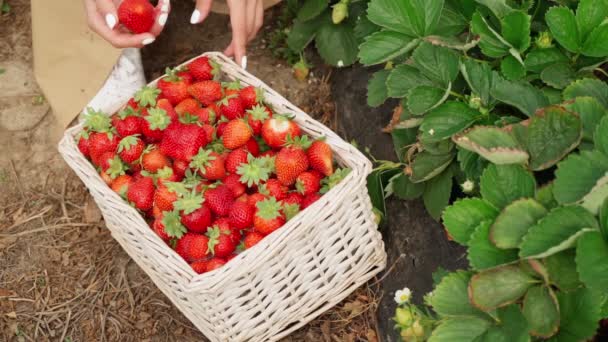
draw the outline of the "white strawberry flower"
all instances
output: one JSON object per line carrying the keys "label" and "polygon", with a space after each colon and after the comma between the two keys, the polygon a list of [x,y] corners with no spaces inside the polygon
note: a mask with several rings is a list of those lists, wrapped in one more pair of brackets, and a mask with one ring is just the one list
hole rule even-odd
{"label": "white strawberry flower", "polygon": [[435,130],[433,129],[431,129],[428,131],[429,135],[433,136],[435,132]]}
{"label": "white strawberry flower", "polygon": [[343,61],[341,60],[340,59],[337,63],[337,67],[343,67],[344,65]]}
{"label": "white strawberry flower", "polygon": [[467,179],[464,183],[461,184],[461,187],[464,193],[469,193],[473,191],[475,187],[475,183],[472,181]]}
{"label": "white strawberry flower", "polygon": [[394,299],[396,303],[400,305],[409,302],[411,295],[412,294],[410,289],[406,287],[404,288],[396,291]]}

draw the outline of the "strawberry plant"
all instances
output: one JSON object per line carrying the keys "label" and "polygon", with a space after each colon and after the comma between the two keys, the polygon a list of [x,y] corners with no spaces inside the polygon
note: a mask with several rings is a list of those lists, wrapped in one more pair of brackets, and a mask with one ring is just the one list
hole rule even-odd
{"label": "strawberry plant", "polygon": [[220,83],[221,70],[216,62],[206,57],[199,57],[183,68],[169,69],[156,85],[143,87],[119,112],[111,115],[91,110],[86,114],[83,130],[76,138],[80,152],[92,163],[108,186],[141,213],[155,234],[187,262],[197,274],[209,272],[221,267],[244,250],[249,249],[314,203],[349,174],[348,169],[336,168],[331,147],[323,139],[311,140],[289,114],[274,114],[273,109],[265,102],[263,90],[237,81]]}
{"label": "strawberry plant", "polygon": [[[474,194],[482,171],[488,163],[526,163],[535,171],[549,169],[581,142],[585,146],[591,139],[585,120],[594,120],[593,114],[580,113],[599,103],[565,104],[566,109],[550,107],[572,97],[591,95],[600,90],[593,87],[605,73],[601,66],[608,56],[608,50],[599,38],[608,33],[608,3],[602,0],[585,0],[558,5],[549,1],[449,1],[371,0],[360,24],[365,26],[368,34],[359,48],[358,60],[366,66],[385,65],[382,69],[375,72],[368,83],[368,105],[377,106],[392,98],[401,100],[387,129],[393,136],[398,162],[382,162],[376,172],[383,172],[388,186],[384,195],[394,194],[403,199],[422,197],[429,213],[437,220],[449,202],[454,182],[461,184],[461,192]],[[374,182],[379,183],[377,173]]]}

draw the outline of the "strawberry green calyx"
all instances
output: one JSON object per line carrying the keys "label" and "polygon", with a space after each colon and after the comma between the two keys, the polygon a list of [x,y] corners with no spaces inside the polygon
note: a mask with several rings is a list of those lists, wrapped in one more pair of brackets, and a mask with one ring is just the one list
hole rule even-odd
{"label": "strawberry green calyx", "polygon": [[256,204],[257,210],[257,215],[261,218],[265,220],[271,220],[281,216],[282,205],[273,197],[268,198],[268,199],[261,201]]}
{"label": "strawberry green calyx", "polygon": [[139,116],[140,114],[140,113],[131,107],[128,106],[123,109],[119,111],[118,115],[121,119],[125,119],[126,117],[133,116]]}
{"label": "strawberry green calyx", "polygon": [[216,157],[210,154],[214,151],[208,149],[200,148],[198,154],[193,157],[191,163],[188,165],[192,168],[199,171],[204,172],[206,167],[210,165],[211,161],[212,161],[216,159]]}
{"label": "strawberry green calyx", "polygon": [[332,175],[324,178],[321,183],[322,187],[320,191],[318,191],[322,194],[326,193],[338,184],[350,173],[351,169],[349,168],[345,168],[343,169],[339,168],[335,170],[336,171]]}
{"label": "strawberry green calyx", "polygon": [[268,166],[269,162],[264,158],[257,158],[253,157],[253,155],[249,153],[247,157],[247,162],[240,165],[237,169],[237,174],[241,176],[240,181],[250,187],[254,184],[259,185],[260,182],[268,180],[271,170]]}
{"label": "strawberry green calyx", "polygon": [[181,182],[163,182],[164,186],[170,191],[175,193],[181,196],[185,196],[189,194],[188,188],[187,185]]}
{"label": "strawberry green calyx", "polygon": [[198,124],[199,122],[199,121],[198,117],[193,115],[190,113],[187,112],[179,116],[179,121],[184,124]]}
{"label": "strawberry green calyx", "polygon": [[169,125],[171,121],[170,117],[168,116],[166,111],[162,109],[158,108],[153,108],[148,110],[149,115],[144,118],[149,122],[150,129],[155,130],[162,130],[166,129]]}
{"label": "strawberry green calyx", "polygon": [[219,226],[215,225],[208,230],[206,234],[209,239],[208,246],[208,250],[212,255],[216,254],[214,252],[215,246],[219,243],[219,239],[220,235],[229,235],[231,234],[230,230],[224,229],[223,231]]}
{"label": "strawberry green calyx", "polygon": [[283,207],[283,213],[285,214],[286,220],[290,220],[294,217],[300,212],[300,208],[298,204],[292,203],[288,204],[284,204]]}
{"label": "strawberry green calyx", "polygon": [[202,194],[196,192],[193,188],[192,192],[185,195],[174,203],[174,208],[178,210],[183,211],[183,213],[187,215],[195,211],[201,207],[204,200]]}
{"label": "strawberry green calyx", "polygon": [[183,70],[181,70],[178,68],[171,68],[167,67],[165,70],[165,76],[163,79],[164,81],[173,82],[178,82],[182,80],[178,73]]}
{"label": "strawberry green calyx", "polygon": [[258,104],[257,103],[254,107],[246,111],[251,118],[252,119],[256,121],[264,121],[268,119],[269,117],[268,113],[264,107]]}
{"label": "strawberry green calyx", "polygon": [[178,184],[182,184],[185,188],[193,188],[197,186],[201,182],[201,178],[197,173],[192,171],[191,169],[187,169],[185,173],[185,177],[183,181]]}
{"label": "strawberry green calyx", "polygon": [[75,141],[76,139],[77,143],[80,138],[86,139],[89,139],[90,134],[89,133],[88,128],[87,130],[86,128],[81,131],[75,136]]}
{"label": "strawberry green calyx", "polygon": [[212,109],[208,109],[209,118],[209,122],[212,126],[213,125],[215,124],[217,119],[217,115],[215,111]]}
{"label": "strawberry green calyx", "polygon": [[256,95],[256,102],[260,103],[264,103],[263,102],[265,98],[265,93],[264,89],[256,87],[254,87],[254,88]]}
{"label": "strawberry green calyx", "polygon": [[118,145],[118,150],[117,150],[119,153],[125,150],[129,150],[133,146],[137,145],[138,141],[139,141],[138,134],[134,134],[136,135],[132,135],[122,138]]}
{"label": "strawberry green calyx", "polygon": [[224,146],[222,141],[220,140],[215,140],[208,144],[208,149],[219,154],[221,154],[226,151],[226,148]]}
{"label": "strawberry green calyx", "polygon": [[232,94],[224,97],[216,103],[218,107],[222,105],[225,106],[228,106],[228,102],[230,99],[238,97],[238,95],[236,94]]}
{"label": "strawberry green calyx", "polygon": [[128,170],[128,166],[121,160],[119,156],[115,156],[112,160],[110,160],[108,169],[105,172],[113,179],[121,175],[124,175],[127,170]]}
{"label": "strawberry green calyx", "polygon": [[171,237],[179,239],[185,234],[187,230],[185,226],[181,222],[181,218],[180,214],[178,210],[174,210],[170,212],[163,212],[162,224],[163,224],[166,233]]}
{"label": "strawberry green calyx", "polygon": [[166,166],[160,169],[156,172],[156,176],[161,179],[167,179],[171,177],[174,173],[172,168],[168,166]]}
{"label": "strawberry green calyx", "polygon": [[84,116],[85,120],[84,127],[90,131],[101,132],[109,132],[111,129],[111,121],[109,116],[104,113],[100,111],[96,111],[89,107],[86,112]]}
{"label": "strawberry green calyx", "polygon": [[214,79],[216,79],[220,76],[221,72],[221,67],[219,63],[218,63],[214,60],[210,58],[209,61],[210,66],[211,64],[212,69],[211,73],[214,77]]}
{"label": "strawberry green calyx", "polygon": [[289,133],[286,137],[286,141],[284,145],[286,147],[290,146],[291,147],[299,147],[303,149],[304,150],[308,149],[312,143],[309,139],[307,135],[299,136],[294,137],[293,139]]}
{"label": "strawberry green calyx", "polygon": [[236,251],[239,253],[244,251],[246,248],[244,241],[241,241],[237,247],[236,246]]}
{"label": "strawberry green calyx", "polygon": [[143,107],[156,106],[157,98],[160,93],[160,89],[147,86],[145,86],[135,93],[134,98],[139,105]]}
{"label": "strawberry green calyx", "polygon": [[239,79],[236,80],[231,82],[222,82],[222,86],[227,89],[230,90],[241,90],[242,88],[242,86]]}

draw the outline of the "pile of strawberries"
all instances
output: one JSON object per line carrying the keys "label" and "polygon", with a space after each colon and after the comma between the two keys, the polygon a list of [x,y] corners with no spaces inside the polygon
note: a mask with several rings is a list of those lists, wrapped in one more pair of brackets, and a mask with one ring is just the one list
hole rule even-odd
{"label": "pile of strawberries", "polygon": [[282,226],[299,212],[312,204],[348,174],[348,169],[335,169],[331,147],[321,139],[312,142],[289,116],[276,114],[264,101],[262,90],[249,85],[244,87],[238,82],[222,83],[218,81],[220,72],[218,65],[208,57],[200,57],[184,68],[168,70],[156,87],[143,87],[122,110],[111,116],[89,109],[85,119],[85,128],[77,138],[79,150],[90,160],[106,183],[142,213],[158,236],[165,241],[199,273],[211,271],[223,265],[242,251],[251,247]]}

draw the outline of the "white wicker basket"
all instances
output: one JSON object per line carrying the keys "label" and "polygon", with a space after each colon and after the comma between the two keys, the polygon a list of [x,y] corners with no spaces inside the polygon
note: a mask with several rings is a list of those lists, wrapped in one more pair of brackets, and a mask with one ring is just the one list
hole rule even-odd
{"label": "white wicker basket", "polygon": [[110,189],[100,177],[94,168],[78,150],[74,137],[82,128],[80,124],[67,130],[59,145],[59,150],[66,161],[89,189],[103,213],[108,229],[124,249],[183,313],[212,341],[261,341],[276,340],[299,328],[339,302],[385,267],[386,255],[383,242],[375,224],[370,200],[366,188],[366,177],[371,171],[371,163],[364,155],[325,126],[314,120],[258,79],[245,71],[221,53],[204,53],[221,64],[223,76],[265,89],[265,99],[280,113],[293,113],[296,121],[306,133],[313,137],[325,136],[339,164],[352,169],[351,173],[337,186],[281,228],[268,236],[253,248],[244,252],[216,271],[199,275],[152,231],[139,213]]}

